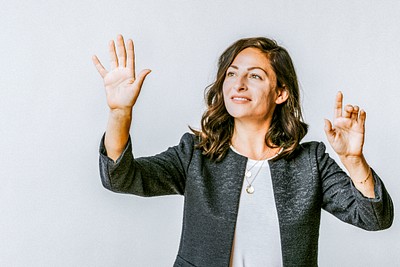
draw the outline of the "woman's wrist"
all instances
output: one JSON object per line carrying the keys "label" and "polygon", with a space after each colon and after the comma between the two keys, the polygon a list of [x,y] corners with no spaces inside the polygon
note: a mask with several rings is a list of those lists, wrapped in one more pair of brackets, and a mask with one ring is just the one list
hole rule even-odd
{"label": "woman's wrist", "polygon": [[347,170],[352,181],[356,188],[366,197],[371,198],[375,198],[374,187],[374,179],[372,179],[372,171],[370,167],[365,159],[363,155],[359,156],[354,156],[340,157],[340,159]]}
{"label": "woman's wrist", "polygon": [[365,183],[366,177],[367,179],[370,173],[370,167],[366,161],[363,155],[360,156],[342,157],[339,158],[349,173],[350,176],[354,182],[359,183]]}
{"label": "woman's wrist", "polygon": [[132,117],[132,108],[116,108],[114,109],[110,109],[109,113],[110,119],[112,119],[118,121],[124,121],[128,120],[130,121]]}
{"label": "woman's wrist", "polygon": [[350,171],[350,169],[358,168],[363,166],[367,166],[368,165],[363,154],[359,155],[355,155],[347,156],[345,155],[341,156],[339,154],[339,157],[344,166]]}

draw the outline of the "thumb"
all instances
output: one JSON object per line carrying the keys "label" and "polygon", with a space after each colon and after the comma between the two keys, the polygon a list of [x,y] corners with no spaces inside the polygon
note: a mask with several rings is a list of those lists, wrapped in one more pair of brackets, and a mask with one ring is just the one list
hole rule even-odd
{"label": "thumb", "polygon": [[146,69],[144,70],[142,70],[138,75],[136,81],[135,79],[132,85],[134,95],[133,98],[133,106],[136,102],[141,90],[141,88],[146,77],[151,71],[152,70]]}
{"label": "thumb", "polygon": [[324,130],[325,132],[329,132],[332,131],[332,124],[328,119],[324,119]]}
{"label": "thumb", "polygon": [[145,69],[141,71],[138,75],[136,80],[134,81],[137,82],[137,86],[140,88],[141,88],[146,77],[151,71],[150,69]]}
{"label": "thumb", "polygon": [[324,119],[325,124],[324,126],[324,130],[326,135],[328,139],[328,141],[331,141],[334,137],[334,131],[332,127],[332,123],[327,119]]}

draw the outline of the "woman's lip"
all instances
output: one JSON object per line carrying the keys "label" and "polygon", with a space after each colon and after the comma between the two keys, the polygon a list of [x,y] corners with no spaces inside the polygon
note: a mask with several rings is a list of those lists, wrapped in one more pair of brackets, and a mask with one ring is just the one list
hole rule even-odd
{"label": "woman's lip", "polygon": [[252,100],[246,97],[240,96],[233,96],[231,99],[236,102],[247,102]]}

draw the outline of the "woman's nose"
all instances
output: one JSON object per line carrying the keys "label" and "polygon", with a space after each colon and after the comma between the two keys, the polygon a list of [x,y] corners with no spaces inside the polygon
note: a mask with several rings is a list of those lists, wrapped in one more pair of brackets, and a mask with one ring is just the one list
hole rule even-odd
{"label": "woman's nose", "polygon": [[243,77],[237,77],[233,86],[234,90],[239,91],[245,91],[247,90],[247,86],[245,82]]}

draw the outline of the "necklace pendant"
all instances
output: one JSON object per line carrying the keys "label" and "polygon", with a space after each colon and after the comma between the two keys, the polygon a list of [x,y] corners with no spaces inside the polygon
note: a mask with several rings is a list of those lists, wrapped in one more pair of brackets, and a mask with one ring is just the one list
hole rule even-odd
{"label": "necklace pendant", "polygon": [[248,185],[246,189],[246,192],[249,194],[253,194],[255,190],[253,186],[252,185]]}
{"label": "necklace pendant", "polygon": [[245,174],[246,177],[249,178],[250,178],[252,174],[251,171],[247,171]]}

